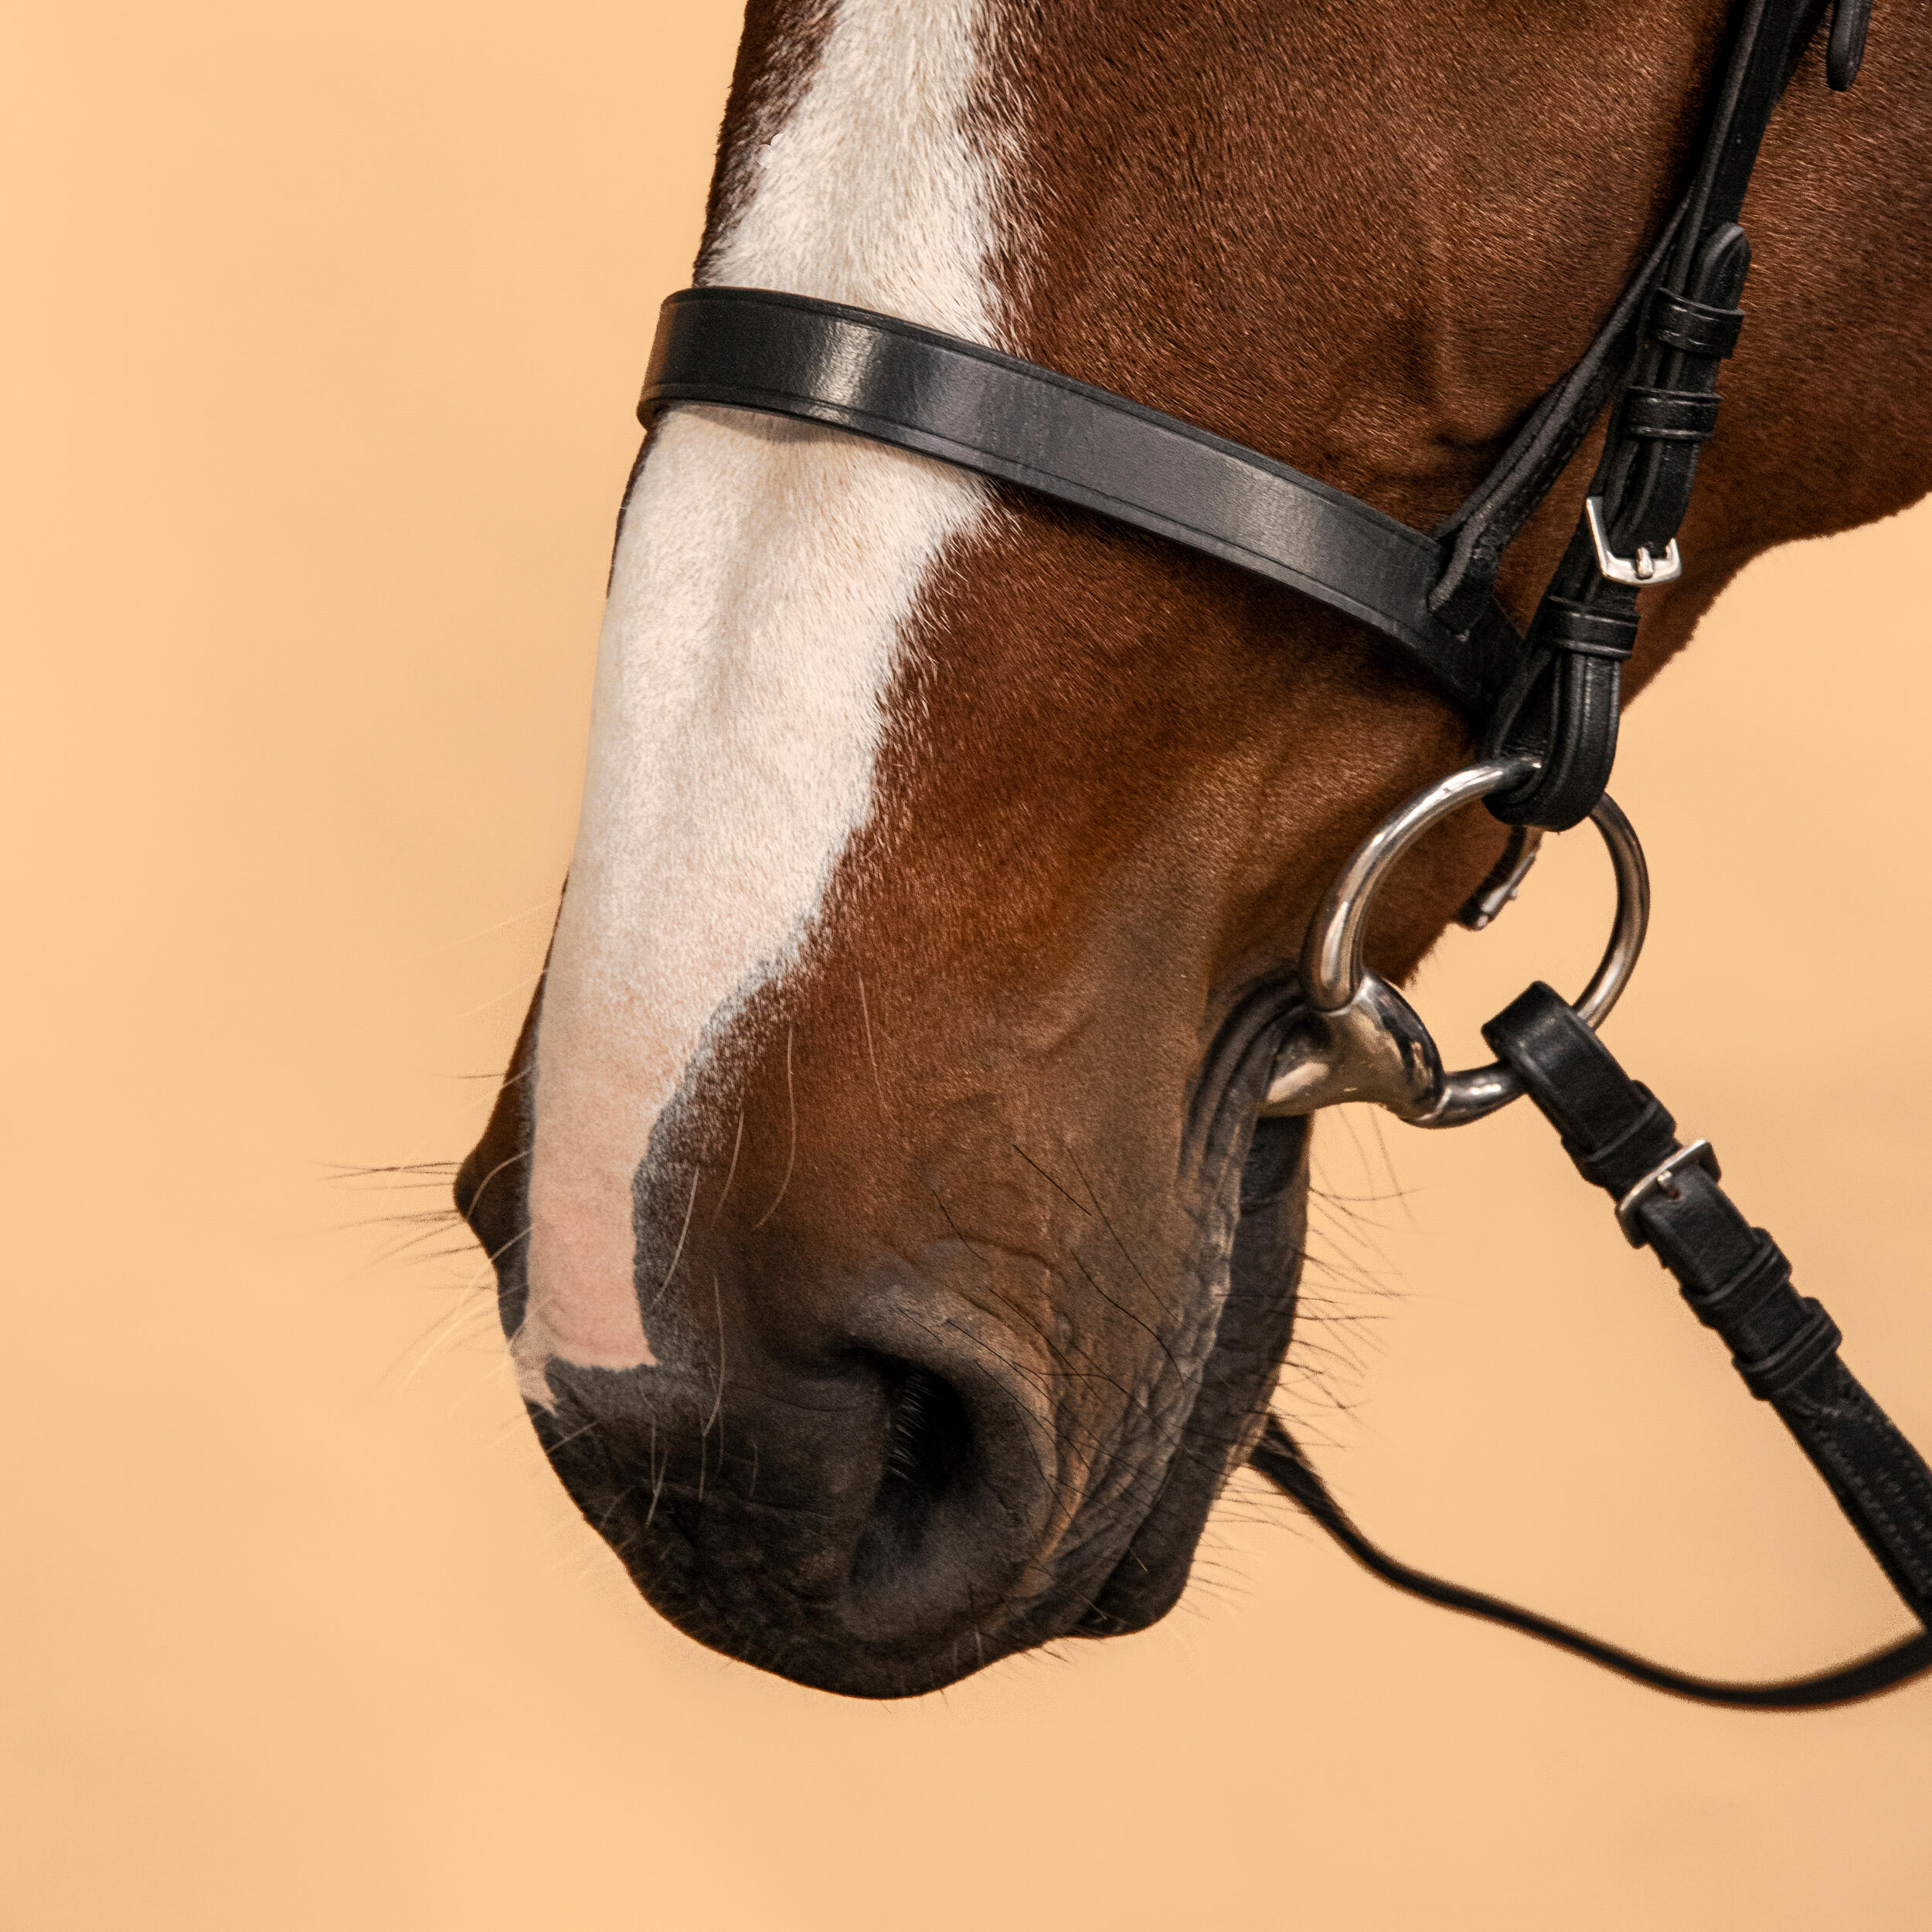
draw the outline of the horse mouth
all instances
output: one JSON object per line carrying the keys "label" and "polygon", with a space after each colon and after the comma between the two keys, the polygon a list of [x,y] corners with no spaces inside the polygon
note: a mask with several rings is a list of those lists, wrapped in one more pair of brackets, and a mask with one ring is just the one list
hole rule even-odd
{"label": "horse mouth", "polygon": [[[1305,1209],[1307,1123],[1254,1118],[1286,1014],[1279,984],[1243,998],[1209,1047],[1189,1103],[1182,1180],[1201,1202],[1193,1254],[1176,1253],[1173,1287],[1195,1307],[1186,1386],[1169,1390],[1158,1427],[1118,1446],[1122,1461],[1053,1528],[1052,1444],[1065,1418],[1013,1376],[1015,1335],[977,1336],[935,1267],[923,1311],[908,1286],[856,1298],[844,1317],[842,1350],[816,1362],[812,1380],[765,1386],[740,1367],[726,1414],[718,1379],[668,1362],[646,1370],[604,1369],[553,1360],[531,1417],[556,1475],[658,1611],[700,1643],[813,1688],[859,1698],[899,1698],[939,1689],[1007,1656],[1069,1637],[1126,1634],[1158,1621],[1181,1597],[1209,1512],[1259,1431],[1292,1325]],[[505,1328],[523,1318],[522,1271],[512,1250],[499,1273]]]}
{"label": "horse mouth", "polygon": [[1230,1263],[1230,1284],[1213,1346],[1202,1367],[1200,1385],[1153,1501],[1114,1567],[1072,1634],[1095,1638],[1126,1634],[1148,1628],[1172,1610],[1185,1588],[1196,1549],[1209,1512],[1229,1478],[1244,1463],[1267,1418],[1268,1399],[1292,1335],[1306,1223],[1308,1121],[1299,1118],[1260,1121],[1243,1166],[1240,1184],[1240,1215]]}

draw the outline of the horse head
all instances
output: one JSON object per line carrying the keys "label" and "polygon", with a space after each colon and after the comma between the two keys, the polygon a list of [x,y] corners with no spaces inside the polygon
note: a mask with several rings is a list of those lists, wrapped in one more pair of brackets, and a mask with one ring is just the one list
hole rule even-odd
{"label": "horse head", "polygon": [[[1304,1124],[1257,1121],[1311,912],[1341,863],[1386,811],[1472,756],[1471,727],[1431,684],[1349,618],[1149,536],[836,430],[716,406],[677,406],[655,421],[624,505],[600,651],[582,825],[543,981],[459,1201],[496,1262],[504,1321],[531,1417],[569,1492],[657,1607],[699,1640],[803,1682],[866,1696],[917,1693],[1050,1638],[1140,1628],[1176,1600],[1208,1508],[1255,1439],[1291,1333],[1306,1181]],[[1459,500],[1607,309],[1675,196],[1726,26],[1720,0],[1672,0],[1659,16],[1519,8],[1064,1],[753,0],[728,109],[698,277],[874,308],[1069,372],[1271,454],[1426,529]],[[1762,295],[1685,538],[1686,574],[1648,600],[1632,684],[1655,673],[1739,565],[1769,545],[1888,513],[1924,488],[1927,383],[1877,395],[1869,376],[1889,358],[1922,360],[1932,212],[1913,156],[1925,114],[1906,93],[1929,29],[1900,9],[1849,114],[1808,66],[1798,76],[1753,192]],[[1502,828],[1474,813],[1442,828],[1383,894],[1369,950],[1385,978],[1410,973],[1501,849]],[[1530,526],[1500,584],[1519,619],[1561,553],[1583,494],[1580,472]],[[1859,264],[1913,264],[1881,301]],[[1813,380],[1828,315],[1830,383]]]}

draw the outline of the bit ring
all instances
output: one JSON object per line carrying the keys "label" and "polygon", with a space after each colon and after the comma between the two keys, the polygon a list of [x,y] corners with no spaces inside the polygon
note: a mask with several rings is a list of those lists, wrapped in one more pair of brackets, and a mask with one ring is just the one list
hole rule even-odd
{"label": "bit ring", "polygon": [[[1493,1113],[1523,1091],[1517,1075],[1501,1063],[1447,1073],[1427,1027],[1400,993],[1365,967],[1361,954],[1366,920],[1377,890],[1402,856],[1430,827],[1478,798],[1522,784],[1537,769],[1535,760],[1514,757],[1468,767],[1417,794],[1379,824],[1345,867],[1318,910],[1304,942],[1299,975],[1306,1005],[1292,1022],[1277,1056],[1263,1114],[1301,1116],[1345,1100],[1377,1103],[1417,1126],[1461,1125]],[[1628,982],[1642,948],[1649,913],[1649,883],[1641,846],[1627,816],[1605,795],[1590,815],[1611,856],[1617,884],[1617,910],[1611,938],[1594,974],[1573,1009],[1594,1030],[1610,1013]]]}

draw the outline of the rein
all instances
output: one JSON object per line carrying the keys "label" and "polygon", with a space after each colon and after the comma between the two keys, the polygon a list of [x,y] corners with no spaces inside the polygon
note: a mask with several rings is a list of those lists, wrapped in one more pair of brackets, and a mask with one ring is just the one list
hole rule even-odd
{"label": "rein", "polygon": [[[1371,1100],[1423,1127],[1466,1124],[1526,1094],[1556,1128],[1583,1178],[1611,1194],[1621,1230],[1672,1272],[1692,1311],[1726,1344],[1747,1388],[1777,1412],[1921,1628],[1887,1650],[1815,1676],[1768,1684],[1724,1684],[1677,1672],[1531,1612],[1415,1570],[1383,1553],[1353,1525],[1282,1423],[1270,1418],[1251,1461],[1366,1567],[1410,1594],[1522,1631],[1651,1686],[1709,1704],[1786,1709],[1843,1704],[1932,1670],[1932,1471],[1838,1359],[1839,1331],[1817,1301],[1798,1294],[1784,1253],[1730,1203],[1708,1141],[1679,1142],[1672,1117],[1595,1037],[1637,962],[1648,915],[1648,883],[1637,835],[1605,791],[1616,752],[1622,665],[1636,645],[1639,591],[1682,574],[1676,534],[1689,507],[1701,447],[1716,427],[1718,367],[1737,345],[1750,247],[1738,219],[1767,125],[1822,15],[1827,0],[1740,0],[1721,80],[1688,187],[1583,355],[1533,408],[1499,461],[1466,502],[1427,536],[1336,488],[1193,425],[1036,365],[878,313],[760,288],[692,288],[665,302],[638,412],[646,424],[675,402],[738,406],[831,426],[1032,490],[1176,542],[1312,597],[1369,625],[1410,655],[1481,729],[1482,761],[1423,793],[1384,821],[1345,869],[1310,925],[1300,964],[1302,1005],[1289,1019],[1263,1113],[1298,1117],[1345,1100]],[[1495,1064],[1447,1073],[1425,1026],[1401,995],[1362,966],[1361,937],[1378,884],[1426,828],[1477,798],[1515,832],[1503,861],[1459,917],[1479,930],[1514,896],[1542,834],[1594,820],[1617,872],[1617,925],[1596,975],[1573,1007],[1538,982],[1483,1029]],[[1526,631],[1519,633],[1493,592],[1502,557],[1609,407],[1611,420],[1576,531]],[[1825,68],[1834,90],[1850,87],[1862,56],[1870,0],[1832,0]]]}

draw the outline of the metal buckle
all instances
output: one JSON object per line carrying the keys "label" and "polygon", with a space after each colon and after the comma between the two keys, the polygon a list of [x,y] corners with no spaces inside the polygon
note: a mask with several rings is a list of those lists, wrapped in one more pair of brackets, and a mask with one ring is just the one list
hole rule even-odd
{"label": "metal buckle", "polygon": [[1669,541],[1662,559],[1654,558],[1648,549],[1640,546],[1633,560],[1619,556],[1610,549],[1600,498],[1593,495],[1586,498],[1585,514],[1600,574],[1609,581],[1641,587],[1672,581],[1682,575],[1682,565],[1678,543],[1674,537]]}
{"label": "metal buckle", "polygon": [[[1298,1117],[1342,1101],[1372,1101],[1417,1125],[1446,1128],[1480,1118],[1516,1098],[1522,1090],[1518,1075],[1502,1063],[1447,1073],[1427,1027],[1400,993],[1364,967],[1361,951],[1367,917],[1377,889],[1397,862],[1430,826],[1488,793],[1520,786],[1536,773],[1536,761],[1515,757],[1473,765],[1419,794],[1383,821],[1352,858],[1318,910],[1304,941],[1298,976],[1307,1005],[1298,1012],[1280,1048],[1262,1114]],[[1616,876],[1618,905],[1612,934],[1597,970],[1573,1010],[1594,1029],[1616,1004],[1641,952],[1648,916],[1648,879],[1641,846],[1628,819],[1607,795],[1590,815],[1608,849]]]}
{"label": "metal buckle", "polygon": [[1615,1209],[1616,1219],[1631,1246],[1640,1248],[1648,1244],[1648,1236],[1642,1231],[1635,1216],[1654,1192],[1675,1201],[1682,1193],[1676,1184],[1678,1175],[1689,1166],[1702,1166],[1714,1181],[1721,1180],[1721,1168],[1709,1141],[1700,1138],[1678,1150],[1641,1179],[1619,1200]]}

